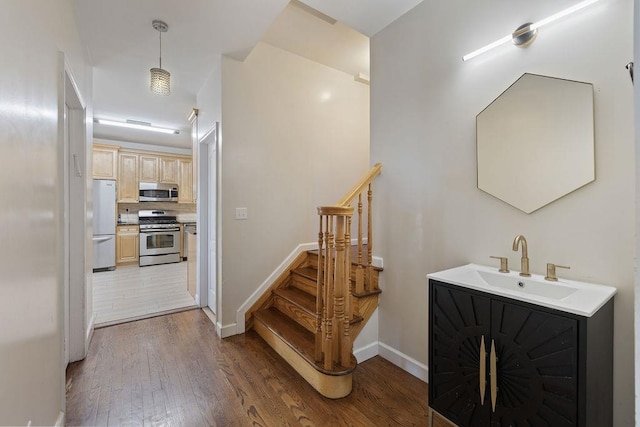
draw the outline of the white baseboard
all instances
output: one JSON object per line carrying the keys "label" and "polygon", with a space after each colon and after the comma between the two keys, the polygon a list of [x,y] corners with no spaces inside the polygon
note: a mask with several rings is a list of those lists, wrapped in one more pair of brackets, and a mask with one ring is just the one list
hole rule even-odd
{"label": "white baseboard", "polygon": [[54,425],[56,427],[64,427],[65,423],[65,413],[61,411],[60,411],[58,416]]}
{"label": "white baseboard", "polygon": [[381,342],[378,343],[380,356],[414,376],[428,383],[428,366],[391,347]]}
{"label": "white baseboard", "polygon": [[354,349],[354,355],[356,358],[358,363],[361,363],[378,355],[379,355],[379,342],[376,341],[358,349]]}
{"label": "white baseboard", "polygon": [[83,359],[87,356],[90,343],[93,337],[95,328],[95,321],[96,317],[95,313],[92,315],[88,326],[86,335],[85,340],[84,352]]}
{"label": "white baseboard", "polygon": [[383,258],[381,257],[376,256],[372,256],[372,264],[374,267],[383,268]]}
{"label": "white baseboard", "polygon": [[94,313],[91,318],[87,329],[86,340],[87,346],[88,346],[93,336],[94,331],[95,327],[95,320],[96,316]]}
{"label": "white baseboard", "polygon": [[216,325],[216,329],[217,333],[220,338],[224,338],[238,334],[237,329],[237,324],[235,323],[223,326],[219,321]]}

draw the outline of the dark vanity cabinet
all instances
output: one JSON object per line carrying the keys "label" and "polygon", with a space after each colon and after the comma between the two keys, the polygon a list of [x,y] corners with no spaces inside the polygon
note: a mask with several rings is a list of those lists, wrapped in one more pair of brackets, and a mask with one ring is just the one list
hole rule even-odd
{"label": "dark vanity cabinet", "polygon": [[437,281],[430,279],[429,287],[429,404],[432,409],[459,426],[612,426],[612,407],[613,299],[609,301],[591,317],[585,317]]}

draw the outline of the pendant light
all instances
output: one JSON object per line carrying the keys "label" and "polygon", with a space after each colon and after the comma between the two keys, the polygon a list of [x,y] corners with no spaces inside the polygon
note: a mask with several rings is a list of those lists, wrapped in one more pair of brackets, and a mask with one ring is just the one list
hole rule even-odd
{"label": "pendant light", "polygon": [[168,25],[164,22],[160,20],[153,20],[152,24],[153,28],[159,32],[160,36],[160,45],[159,68],[150,68],[150,89],[153,93],[168,96],[170,93],[170,73],[166,70],[162,69],[162,55],[161,57],[162,48],[161,39],[162,33],[168,31]]}

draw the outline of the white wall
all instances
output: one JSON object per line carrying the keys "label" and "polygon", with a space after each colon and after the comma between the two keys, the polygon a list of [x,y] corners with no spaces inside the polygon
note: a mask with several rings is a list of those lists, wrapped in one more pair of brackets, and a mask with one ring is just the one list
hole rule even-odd
{"label": "white wall", "polygon": [[62,287],[58,279],[59,265],[60,213],[57,208],[60,183],[57,167],[58,133],[58,92],[61,75],[57,51],[64,51],[82,90],[92,81],[78,36],[69,1],[3,0],[0,24],[1,77],[0,82],[0,156],[2,160],[0,178],[5,184],[0,191],[3,208],[0,213],[0,293],[0,424],[7,425],[53,425],[64,408],[64,371],[62,367]]}
{"label": "white wall", "polygon": [[199,91],[197,95],[197,108],[199,109],[198,122],[198,139],[201,139],[214,127],[215,123],[221,121],[222,107],[221,94],[222,64],[222,56],[217,55],[213,64],[211,64],[212,69],[203,86]]}
{"label": "white wall", "polygon": [[[524,22],[538,20],[575,3],[571,0],[511,1],[473,2],[454,0],[446,2],[424,2],[372,38],[371,137],[371,161],[383,163],[384,171],[377,184],[376,222],[376,252],[385,258],[385,271],[381,276],[380,341],[421,362],[427,364],[427,273],[471,262],[494,265],[489,255],[508,256],[513,267],[519,266],[519,255],[511,251],[511,242],[518,233],[528,237],[532,271],[543,274],[547,261],[571,266],[571,270],[560,272],[564,277],[612,285],[618,288],[615,304],[614,367],[614,405],[616,426],[634,425],[633,351],[634,201],[633,89],[624,65],[632,59],[632,0],[611,0],[600,2],[572,17],[542,29],[536,41],[524,50],[508,45],[463,64],[461,56],[508,33]],[[527,216],[476,188],[475,116],[524,72],[534,73],[594,83],[597,181]]]}
{"label": "white wall", "polygon": [[[369,169],[369,87],[353,81],[354,77],[260,42],[243,63],[224,57],[222,63],[222,112],[223,128],[222,169],[222,325],[235,324],[236,310],[299,243],[314,242],[317,238],[317,205],[334,203]],[[247,207],[249,220],[235,220],[235,207]]]}

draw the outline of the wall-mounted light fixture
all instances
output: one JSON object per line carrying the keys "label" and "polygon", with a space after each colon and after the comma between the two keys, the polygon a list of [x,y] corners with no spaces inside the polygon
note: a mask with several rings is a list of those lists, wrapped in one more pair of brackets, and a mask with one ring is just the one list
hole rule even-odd
{"label": "wall-mounted light fixture", "polygon": [[127,128],[141,130],[156,132],[168,134],[178,134],[181,132],[179,130],[157,127],[153,126],[149,123],[140,121],[128,120],[126,122],[122,122],[110,120],[100,119],[94,119],[95,123],[112,126]]}
{"label": "wall-mounted light fixture", "polygon": [[539,28],[580,10],[600,0],[585,0],[575,5],[534,23],[527,23],[520,26],[512,33],[501,38],[462,57],[462,61],[467,61],[490,50],[510,41],[515,45],[519,47],[526,47],[534,41],[537,35]]}

